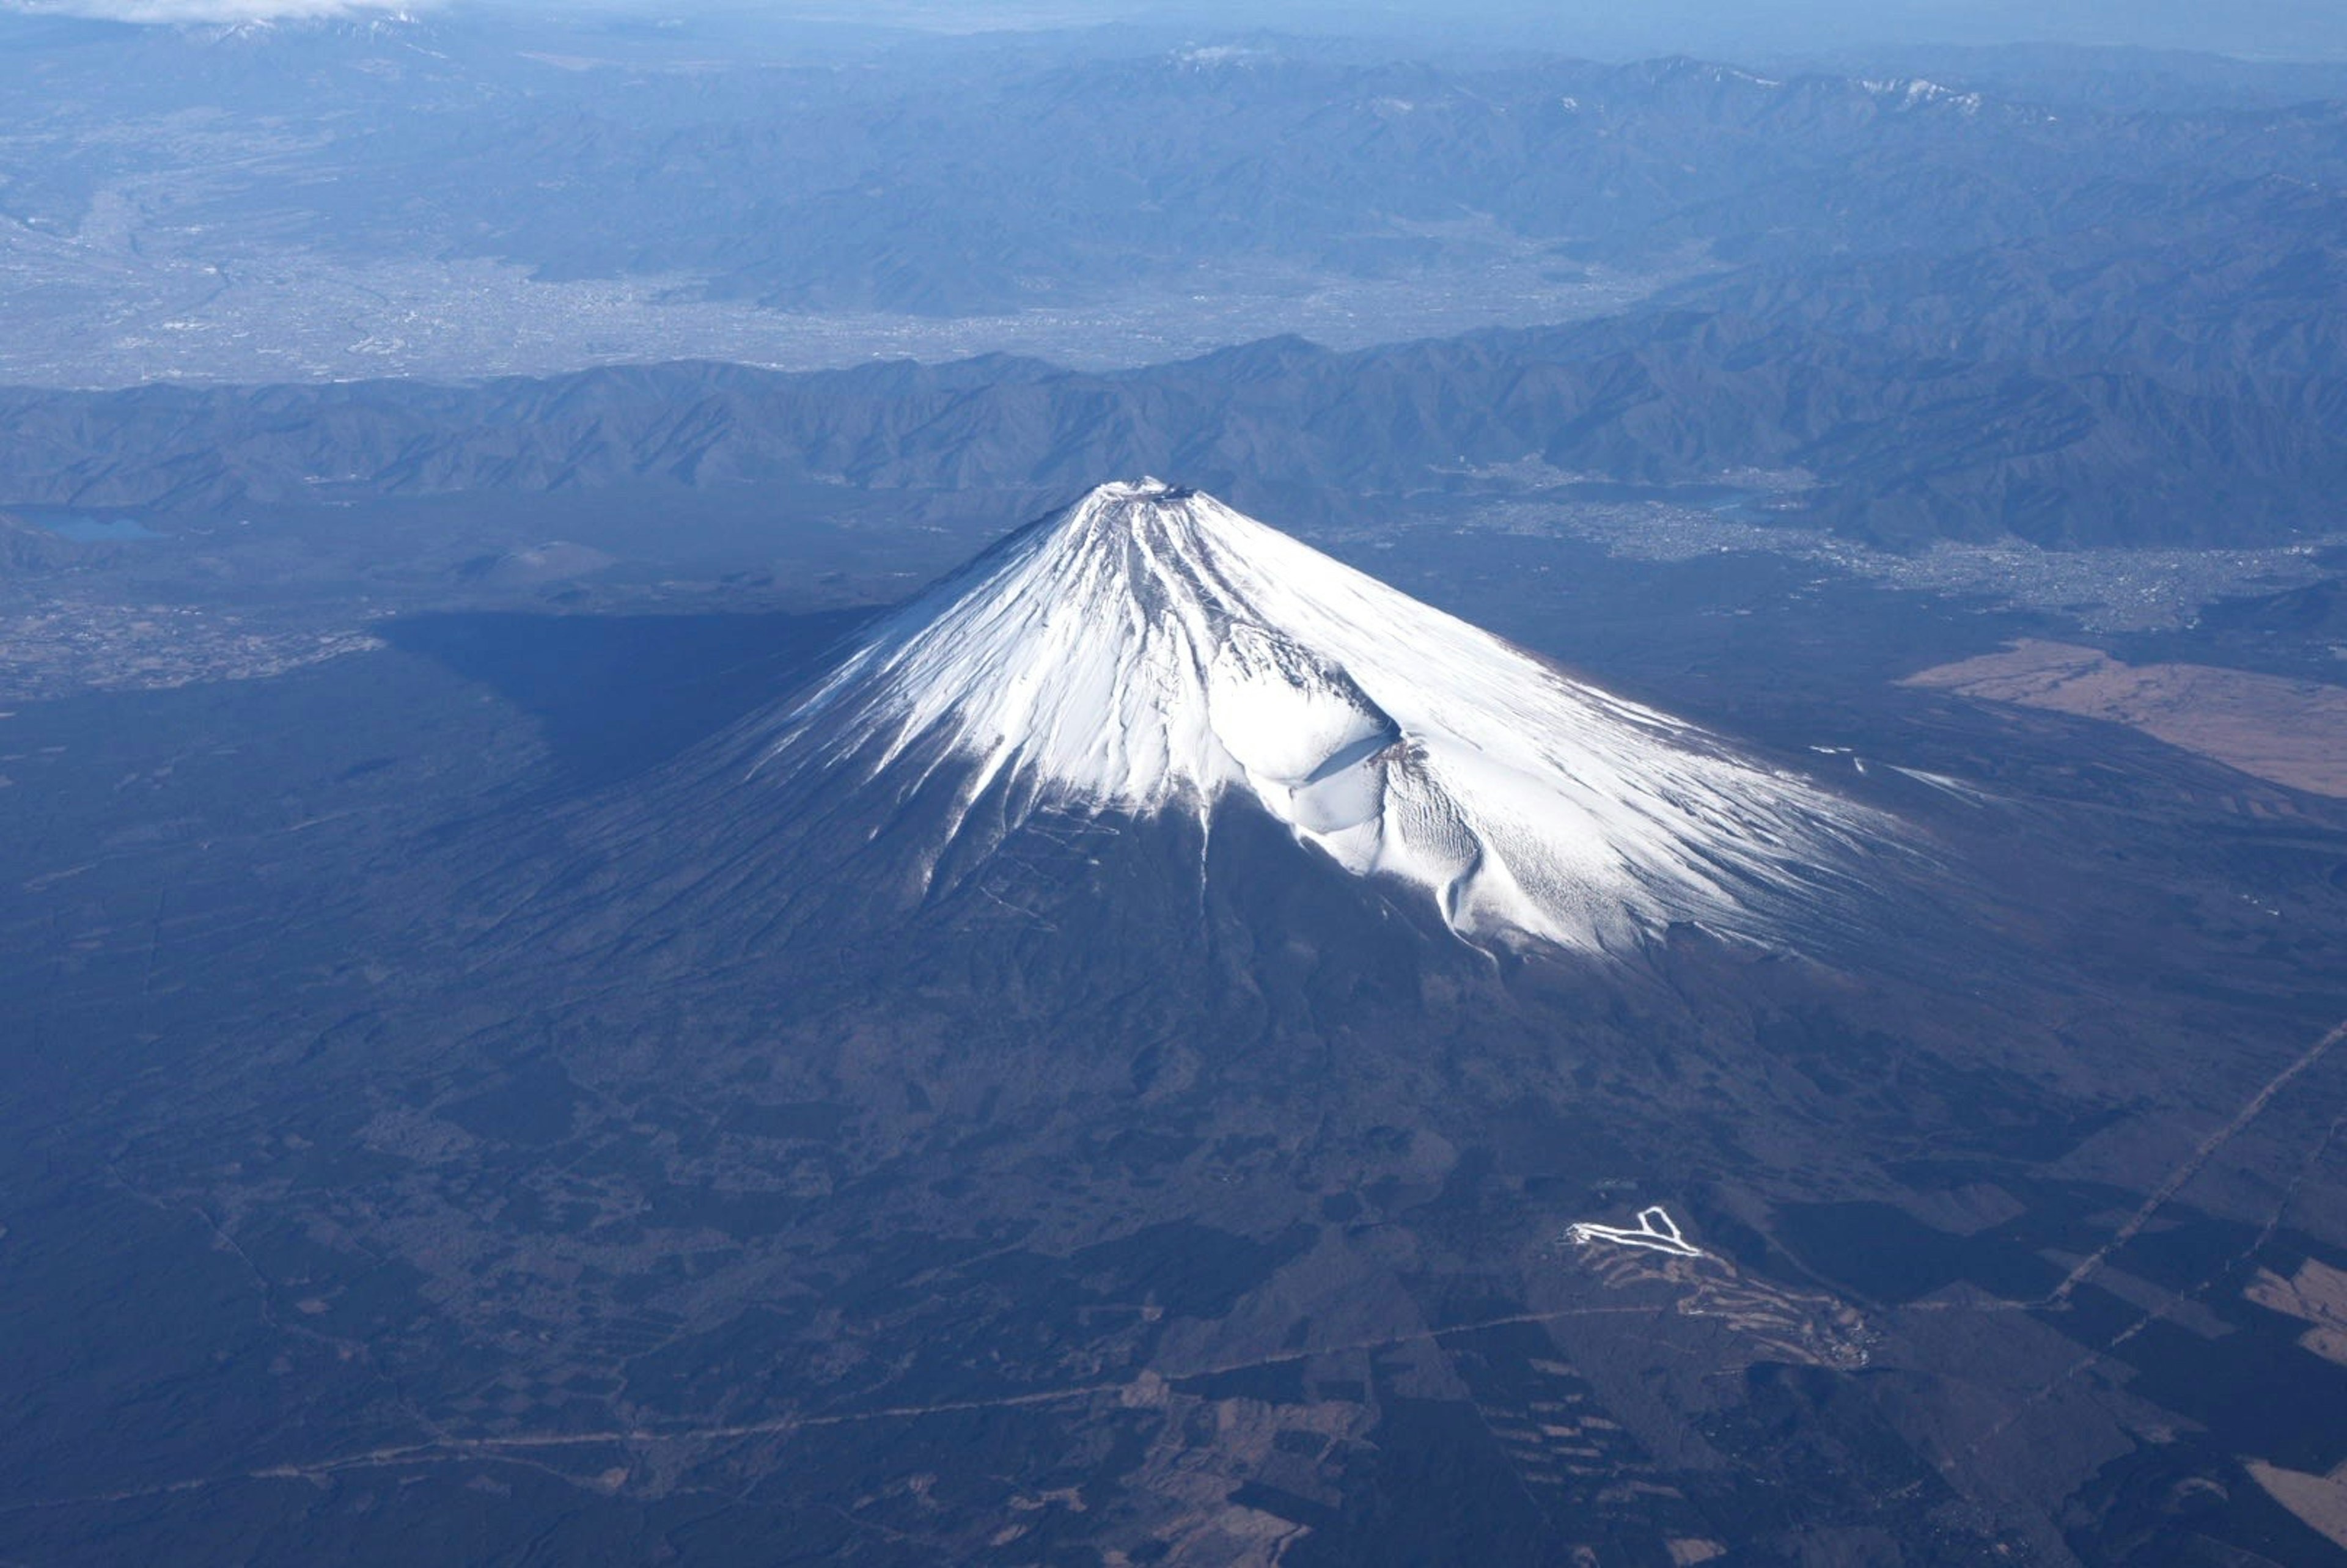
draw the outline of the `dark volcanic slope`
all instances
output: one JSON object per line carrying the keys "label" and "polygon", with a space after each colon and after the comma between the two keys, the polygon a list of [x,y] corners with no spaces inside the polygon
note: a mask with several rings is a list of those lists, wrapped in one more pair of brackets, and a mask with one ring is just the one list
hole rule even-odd
{"label": "dark volcanic slope", "polygon": [[[2062,1369],[2134,1320],[2135,1273],[2032,1311],[2191,1141],[2156,1109],[2234,1102],[2295,1054],[2294,1023],[2246,1002],[2109,995],[2088,952],[2077,975],[2019,958],[1984,911],[1935,922],[1932,978],[1819,969],[1687,941],[1634,971],[1493,962],[1239,808],[1194,828],[1037,819],[931,900],[858,899],[853,881],[808,905],[803,876],[858,863],[667,807],[723,804],[680,783],[603,876],[574,860],[549,887],[501,830],[462,845],[480,919],[451,931],[442,892],[422,903],[440,948],[359,937],[384,980],[237,1017],[174,1047],[172,1105],[118,1110],[109,1184],[30,1183],[8,1244],[32,1266],[145,1214],[138,1257],[196,1323],[246,1323],[221,1369],[173,1388],[190,1347],[156,1345],[108,1377],[167,1418],[101,1456],[73,1446],[91,1418],[53,1402],[24,1416],[46,1443],[12,1445],[7,1493],[36,1500],[193,1479],[206,1512],[308,1544],[365,1497],[381,1519],[440,1521],[487,1488],[489,1520],[569,1515],[693,1561],[999,1562],[1113,1551],[1184,1563],[1551,1563],[1579,1546],[1648,1558],[1676,1541],[1733,1541],[1772,1554],[1871,1540],[1916,1561],[2063,1560],[2063,1528],[2132,1527],[2139,1504],[2096,1501],[2065,1527],[2058,1502],[2200,1393],[2159,1388],[2116,1404]],[[2184,1255],[2131,1251],[2125,1266],[2189,1289],[2257,1217],[2248,1194],[2226,1221],[2192,1212]],[[1704,1258],[1560,1245],[1572,1222],[1624,1223],[1645,1204],[1666,1204]],[[0,1512],[12,1551],[46,1556],[98,1522],[148,1538],[110,1504]],[[2260,1353],[2324,1400],[2334,1381],[2283,1334]],[[2137,1157],[2094,1141],[2123,1113],[2171,1128]],[[2137,919],[2130,938],[2185,963],[2188,941]],[[20,1344],[56,1344],[59,1326],[20,1303]],[[2238,966],[2231,983],[2270,986],[2289,969],[2270,957]],[[2077,865],[2033,832],[2025,847],[2060,879]],[[2220,1084],[2192,1042],[2229,1031]],[[2116,889],[2070,917],[2115,920],[2129,899]],[[2287,1140],[2253,1159],[2260,1177],[2305,1153]],[[179,1503],[142,1515],[183,1539]],[[714,874],[724,900],[677,897]]]}
{"label": "dark volcanic slope", "polygon": [[[1493,1563],[1673,1560],[1730,1543],[1759,1561],[2318,1562],[2324,1544],[2251,1480],[2244,1457],[2315,1476],[2339,1463],[2342,1379],[2276,1285],[2347,1263],[2334,1118],[2343,1053],[2310,1051],[2341,1016],[2347,826],[2337,809],[2055,714],[1998,714],[1881,684],[1873,639],[1853,639],[1833,731],[1863,750],[1848,785],[1925,835],[1946,874],[1870,942],[1802,960],[1672,930],[1631,965],[1491,955],[1457,940],[1423,900],[1348,875],[1237,799],[1211,822],[1039,813],[928,886],[888,876],[952,794],[746,789],[729,740],[558,803],[513,723],[431,659],[385,651],[257,682],[27,708],[7,722],[37,833],[0,844],[0,1026],[30,1047],[0,1059],[0,1262],[50,1286],[0,1297],[0,1553],[27,1561],[238,1560],[679,1562]],[[1630,1229],[1659,1205],[1701,1257],[1563,1237],[1579,1222]],[[809,678],[810,632],[784,677],[752,662],[741,713]],[[597,628],[570,619],[512,657],[558,668]],[[614,681],[590,693],[611,729],[647,723]]]}

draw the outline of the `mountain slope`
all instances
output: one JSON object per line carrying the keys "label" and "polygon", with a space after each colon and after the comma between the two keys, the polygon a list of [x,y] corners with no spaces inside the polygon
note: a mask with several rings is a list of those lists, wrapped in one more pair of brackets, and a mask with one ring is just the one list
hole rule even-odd
{"label": "mountain slope", "polygon": [[1206,825],[1225,794],[1241,794],[1354,875],[1390,876],[1431,895],[1450,927],[1473,938],[1527,937],[1573,948],[1613,951],[1681,919],[1764,940],[1784,935],[1784,915],[1846,880],[1858,846],[1890,831],[1874,815],[1732,753],[1703,731],[1563,675],[1530,654],[1411,599],[1200,494],[1150,481],[1107,485],[1011,538],[881,625],[813,695],[778,714],[759,772],[896,775],[895,794],[913,792],[950,764],[961,766],[924,850],[926,884],[948,849],[968,853],[1045,809],[1145,816],[1181,811]]}

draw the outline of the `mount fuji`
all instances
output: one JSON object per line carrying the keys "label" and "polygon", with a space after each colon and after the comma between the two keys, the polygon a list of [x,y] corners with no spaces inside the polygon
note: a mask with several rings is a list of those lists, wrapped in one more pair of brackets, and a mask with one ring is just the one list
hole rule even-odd
{"label": "mount fuji", "polygon": [[1899,837],[1888,818],[1738,752],[1702,728],[1601,690],[1489,633],[1417,600],[1200,493],[1149,480],[1106,484],[1014,534],[881,622],[817,686],[753,723],[752,781],[856,781],[867,797],[924,800],[915,849],[923,892],[1040,817],[1194,818],[1204,835],[1223,802],[1249,802],[1346,871],[1410,889],[1471,943],[1620,953],[1676,922],[1762,943],[1782,943],[1862,885],[1861,861]]}
{"label": "mount fuji", "polygon": [[[1890,693],[1838,732],[1882,760],[1840,788],[1577,676],[1196,494],[1148,481],[1096,488],[896,609],[843,616],[708,616],[689,644],[714,687],[600,682],[617,658],[559,659],[585,630],[635,651],[661,630],[531,617],[530,662],[617,736],[654,702],[687,710],[670,752],[482,797],[394,864],[371,830],[320,861],[319,927],[257,948],[241,923],[165,951],[242,964],[189,1026],[202,1143],[181,1108],[112,1123],[58,1189],[105,1194],[108,1160],[134,1161],[133,1204],[188,1204],[174,1266],[223,1331],[181,1337],[196,1368],[281,1298],[322,1327],[194,1408],[226,1430],[279,1381],[382,1432],[287,1472],[289,1518],[370,1465],[383,1494],[468,1500],[485,1472],[638,1542],[671,1529],[693,1562],[846,1561],[1344,1564],[1696,1560],[1750,1540],[1764,1558],[1899,1552],[1916,1561],[2064,1560],[2061,1501],[2122,1445],[2096,1437],[2034,1494],[2047,1432],[2113,1433],[2100,1388],[2042,1382],[2106,1356],[2118,1298],[2062,1276],[2187,1157],[2282,1064],[2273,1050],[2203,1093],[2219,1028],[2270,1040],[2335,971],[2238,914],[2240,867],[2290,866],[2319,818],[2282,813],[2262,863],[2147,770],[2105,794],[2065,797],[2082,743]],[[2158,1288],[2192,1289],[2208,1256],[2247,1276],[2238,1237],[2321,1145],[2324,1117],[2289,1106],[2235,1216],[2185,1232]],[[150,1076],[149,952],[134,929],[79,993]],[[231,1471],[196,1452],[176,1474],[241,1489],[289,1450],[270,1425]],[[2257,1387],[2309,1379],[2284,1327]],[[144,1245],[94,1276],[136,1300]],[[71,1356],[86,1291],[45,1320]],[[2335,857],[2287,875],[2312,910]],[[2055,1337],[2057,1290],[2075,1296],[2084,1339]],[[2229,1445],[2180,1460],[2238,1482]],[[2304,1431],[2337,1405],[2311,1380]],[[1987,1448],[2016,1409],[2043,1423]]]}

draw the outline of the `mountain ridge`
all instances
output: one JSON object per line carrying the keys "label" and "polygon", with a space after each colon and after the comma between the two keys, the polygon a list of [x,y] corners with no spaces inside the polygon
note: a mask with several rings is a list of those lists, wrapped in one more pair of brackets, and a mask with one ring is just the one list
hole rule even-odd
{"label": "mountain ridge", "polygon": [[698,361],[464,384],[375,382],[244,388],[147,387],[115,393],[0,392],[12,441],[0,450],[0,505],[164,508],[193,513],[364,497],[588,488],[641,481],[692,487],[803,483],[871,490],[1072,489],[1102,472],[1180,472],[1253,505],[1286,487],[1387,496],[1495,487],[1476,472],[1534,459],[1558,469],[1645,484],[1709,480],[1732,469],[1805,470],[1819,481],[1784,518],[1894,544],[2018,537],[2044,545],[2248,543],[2324,534],[2336,525],[2322,499],[2347,482],[2347,459],[2326,432],[2343,379],[2328,363],[2255,378],[2178,365],[1972,358],[1813,325],[1688,307],[1567,327],[1493,331],[1345,354],[1283,337],[1140,371],[1088,374],[1010,357],[791,374]]}

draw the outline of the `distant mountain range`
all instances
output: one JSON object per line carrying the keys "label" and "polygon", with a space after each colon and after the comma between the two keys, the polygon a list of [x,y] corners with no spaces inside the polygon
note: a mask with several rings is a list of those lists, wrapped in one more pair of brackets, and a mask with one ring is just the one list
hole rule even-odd
{"label": "distant mountain range", "polygon": [[1157,472],[1257,502],[1269,486],[1382,495],[1482,486],[1472,471],[1523,462],[1622,482],[1707,481],[1730,469],[1801,470],[1818,481],[1785,516],[1891,543],[2017,536],[2050,545],[2275,542],[2330,533],[2347,459],[2347,95],[2337,71],[2111,51],[1939,50],[1944,82],[1869,59],[1778,76],[1699,61],[1398,61],[1375,47],[1254,35],[1180,46],[1138,31],[913,43],[837,33],[822,44],[465,15],[425,22],[224,30],[140,29],[0,15],[0,108],[19,175],[0,195],[0,255],[26,258],[12,308],[29,320],[118,264],[194,291],[186,321],[147,295],[128,335],[218,332],[196,295],[233,285],[264,303],[245,323],[295,320],[313,261],[492,260],[540,279],[659,280],[680,299],[1014,322],[1028,306],[1099,314],[1104,334],[1133,309],[1211,323],[1230,280],[1306,293],[1342,280],[1409,279],[1430,302],[1480,299],[1500,254],[1569,280],[1598,266],[1649,290],[1608,319],[1334,353],[1286,338],[1143,370],[1081,373],[1002,356],[790,375],[685,363],[456,385],[380,383],[0,395],[0,504],[215,509],[298,497],[548,489],[638,481],[1078,490],[1112,473]]}
{"label": "distant mountain range", "polygon": [[1231,491],[1243,505],[1284,489],[1335,487],[1368,495],[1505,487],[1477,471],[1533,459],[1558,470],[1641,482],[1701,481],[1737,468],[1805,469],[1820,482],[1787,518],[1889,541],[2019,536],[2050,545],[2273,542],[2335,528],[2330,499],[2347,480],[2341,381],[2329,374],[2219,375],[2097,357],[1996,362],[1727,313],[1673,310],[1542,332],[1501,332],[1344,354],[1283,339],[1134,373],[1080,374],[1004,357],[794,375],[692,363],[453,387],[413,384],[0,394],[0,502],[210,512],[246,504],[466,491],[546,491],[644,481],[694,487],[793,482],[895,489],[1081,489],[1103,473],[1155,472]]}
{"label": "distant mountain range", "polygon": [[1922,53],[1953,68],[1953,86],[1879,56],[1793,74],[1673,56],[1620,66],[1560,57],[1397,59],[1393,48],[1246,33],[1201,40],[1117,30],[970,40],[832,39],[685,26],[659,30],[459,13],[424,20],[236,29],[128,29],[0,15],[0,99],[15,165],[0,216],[88,244],[225,261],[251,247],[306,247],[341,258],[495,257],[551,279],[644,276],[800,310],[886,310],[952,316],[1105,298],[1143,282],[1179,285],[1247,266],[1371,278],[1469,265],[1497,243],[1553,245],[1558,263],[1647,264],[1696,246],[1734,262],[1970,251],[2154,220],[2171,240],[2239,187],[2270,178],[2320,192],[2347,178],[2347,128],[2337,71],[2081,50]]}

